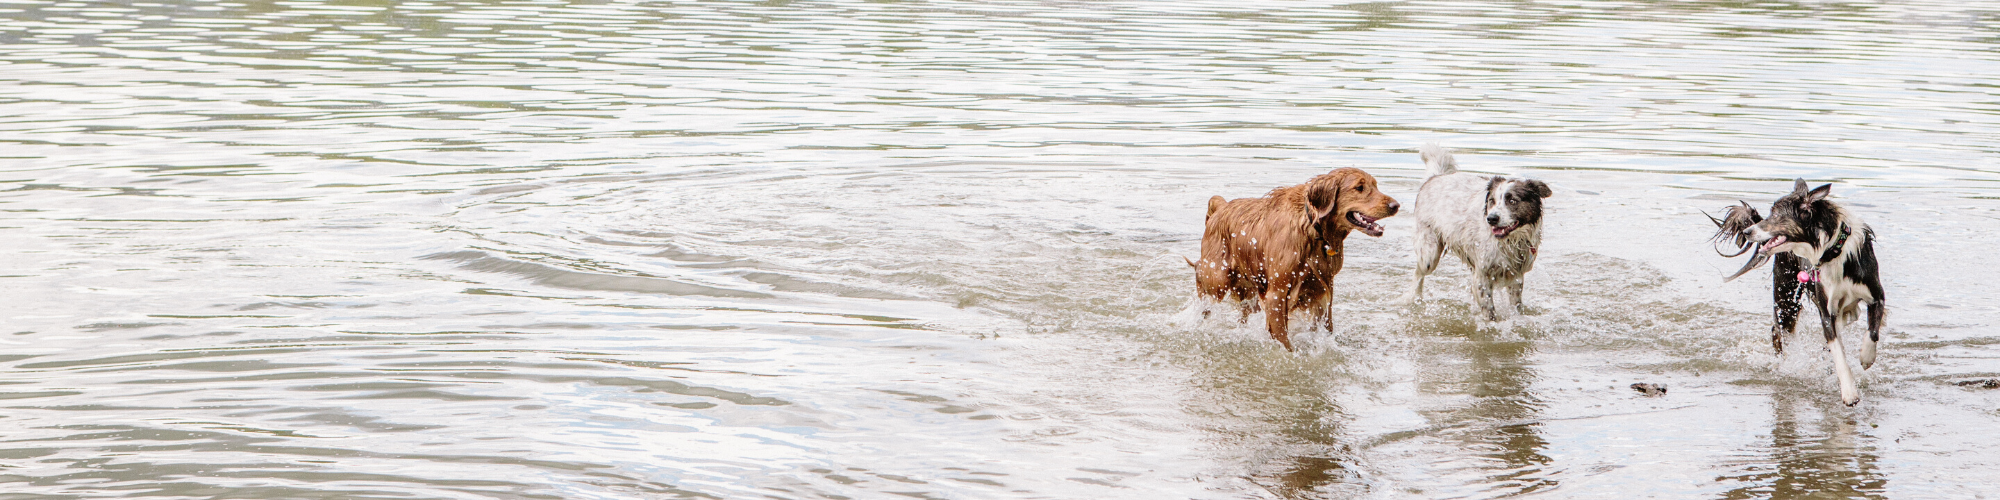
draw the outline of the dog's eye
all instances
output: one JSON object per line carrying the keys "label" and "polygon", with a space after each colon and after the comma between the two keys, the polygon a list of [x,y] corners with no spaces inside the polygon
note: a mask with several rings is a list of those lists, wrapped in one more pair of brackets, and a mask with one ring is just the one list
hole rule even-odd
{"label": "dog's eye", "polygon": [[1354,188],[1356,192],[1365,192],[1366,188],[1364,185],[1358,185]]}

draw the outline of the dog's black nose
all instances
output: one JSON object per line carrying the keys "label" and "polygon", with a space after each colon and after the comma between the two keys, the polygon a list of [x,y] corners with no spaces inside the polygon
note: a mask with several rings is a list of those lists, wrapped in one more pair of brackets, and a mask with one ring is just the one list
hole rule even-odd
{"label": "dog's black nose", "polygon": [[1486,217],[1486,221],[1491,225],[1498,225],[1500,221],[1500,217],[1496,214],[1490,214]]}
{"label": "dog's black nose", "polygon": [[1388,209],[1390,217],[1394,215],[1400,210],[1400,204],[1392,199],[1388,204]]}

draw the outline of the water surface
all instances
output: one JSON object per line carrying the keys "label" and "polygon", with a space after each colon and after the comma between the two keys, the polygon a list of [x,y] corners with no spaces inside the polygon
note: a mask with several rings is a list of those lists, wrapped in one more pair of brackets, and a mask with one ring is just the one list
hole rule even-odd
{"label": "water surface", "polygon": [[[2000,242],[1999,98],[2000,9],[1956,2],[986,2],[258,1],[0,3],[0,268],[0,483],[11,498],[1493,498],[1525,494],[1563,498],[1975,498],[1998,487],[2000,394],[1980,382],[2000,378],[2000,276],[1981,257]],[[1364,167],[1407,204],[1424,175],[1413,149],[1428,140],[1456,148],[1466,170],[1538,177],[1557,187],[1525,318],[1490,326],[1469,320],[1463,266],[1445,265],[1420,310],[1390,307],[1410,278],[1409,218],[1389,218],[1387,237],[1350,239],[1335,332],[1296,331],[1304,350],[1292,354],[1225,314],[1203,320],[1183,256],[1195,255],[1208,196],[1250,197],[1339,166]],[[1768,283],[1719,281],[1740,263],[1709,254],[1703,215],[1740,199],[1766,204],[1799,177],[1822,183],[1877,230],[1892,311],[1879,365],[1862,375],[1863,404],[1842,407],[1816,327],[1804,327],[1783,357],[1769,352]],[[1668,384],[1666,397],[1642,397],[1631,382]]]}

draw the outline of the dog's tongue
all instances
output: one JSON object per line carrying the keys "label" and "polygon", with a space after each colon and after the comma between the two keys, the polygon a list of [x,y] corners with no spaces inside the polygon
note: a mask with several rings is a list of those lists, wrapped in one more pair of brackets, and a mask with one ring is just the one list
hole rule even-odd
{"label": "dog's tongue", "polygon": [[1504,237],[1512,231],[1515,226],[1509,225],[1511,226],[1499,227],[1493,227],[1491,230],[1493,236],[1497,238]]}

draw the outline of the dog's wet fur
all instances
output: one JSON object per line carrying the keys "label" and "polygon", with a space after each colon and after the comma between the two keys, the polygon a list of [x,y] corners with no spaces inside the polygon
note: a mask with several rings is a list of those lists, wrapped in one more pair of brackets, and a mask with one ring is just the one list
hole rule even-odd
{"label": "dog's wet fur", "polygon": [[1288,334],[1290,314],[1301,309],[1310,313],[1311,323],[1332,331],[1331,299],[1334,278],[1344,263],[1344,240],[1354,230],[1379,238],[1384,230],[1378,221],[1396,214],[1400,207],[1397,201],[1380,191],[1376,178],[1356,168],[1339,168],[1298,185],[1276,188],[1264,197],[1227,200],[1217,195],[1209,200],[1199,260],[1188,263],[1196,269],[1196,283],[1199,294],[1214,301],[1240,301],[1243,322],[1255,311],[1264,310],[1269,334],[1288,350],[1294,349]]}
{"label": "dog's wet fur", "polygon": [[1524,275],[1531,270],[1538,255],[1543,217],[1543,200],[1554,193],[1543,181],[1516,177],[1488,176],[1458,172],[1455,159],[1449,151],[1436,144],[1425,144],[1419,151],[1430,175],[1420,189],[1413,210],[1417,223],[1415,246],[1417,261],[1412,289],[1399,300],[1410,305],[1422,299],[1424,278],[1436,270],[1443,253],[1448,250],[1471,268],[1474,285],[1472,293],[1478,312],[1488,320],[1499,319],[1493,296],[1496,288],[1507,288],[1510,313],[1520,314]]}
{"label": "dog's wet fur", "polygon": [[[1767,258],[1773,265],[1774,324],[1771,339],[1774,350],[1782,354],[1785,338],[1795,330],[1797,317],[1803,308],[1800,299],[1809,296],[1820,316],[1827,347],[1832,353],[1843,403],[1851,406],[1859,402],[1859,393],[1839,335],[1839,327],[1858,319],[1862,304],[1866,305],[1869,335],[1859,356],[1864,371],[1872,367],[1887,309],[1873,242],[1873,229],[1838,205],[1826,199],[1830,193],[1831,183],[1811,190],[1803,179],[1798,179],[1794,191],[1775,201],[1767,218],[1746,203],[1726,208],[1723,219],[1710,218],[1719,227],[1713,241],[1738,246],[1737,253],[1722,253],[1729,257],[1754,252],[1749,262],[1732,279],[1760,266]],[[1848,228],[1848,235],[1842,239],[1842,226]]]}

